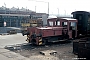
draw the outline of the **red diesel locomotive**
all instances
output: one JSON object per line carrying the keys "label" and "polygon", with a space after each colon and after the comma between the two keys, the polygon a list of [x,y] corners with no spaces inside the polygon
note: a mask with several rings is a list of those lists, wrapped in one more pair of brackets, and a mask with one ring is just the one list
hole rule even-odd
{"label": "red diesel locomotive", "polygon": [[77,38],[77,20],[76,19],[68,18],[49,18],[51,19],[47,19],[47,26],[43,27],[28,27],[27,30],[28,34],[27,32],[27,40],[26,41],[33,44],[40,45],[46,44],[47,42],[51,42],[64,41],[75,38],[76,36]]}

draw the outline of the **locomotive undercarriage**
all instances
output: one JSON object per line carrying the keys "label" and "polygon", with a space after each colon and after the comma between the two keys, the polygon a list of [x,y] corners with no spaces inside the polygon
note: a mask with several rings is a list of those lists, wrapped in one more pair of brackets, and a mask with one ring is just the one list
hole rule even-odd
{"label": "locomotive undercarriage", "polygon": [[32,38],[28,35],[27,36],[27,40],[25,40],[29,43],[37,45],[44,45],[48,43],[49,42],[53,42],[66,41],[69,39],[69,35],[61,35],[55,36],[43,37],[39,36]]}
{"label": "locomotive undercarriage", "polygon": [[56,36],[44,37],[43,40],[46,40],[48,42],[56,42],[61,41],[65,41],[69,39],[69,36],[67,35],[63,36],[65,35],[58,35],[60,36]]}

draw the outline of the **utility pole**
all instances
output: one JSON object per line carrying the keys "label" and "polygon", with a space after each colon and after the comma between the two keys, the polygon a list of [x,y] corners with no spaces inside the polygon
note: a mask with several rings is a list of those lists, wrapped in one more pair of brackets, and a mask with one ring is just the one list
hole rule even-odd
{"label": "utility pole", "polygon": [[26,7],[26,13],[27,11],[27,5]]}
{"label": "utility pole", "polygon": [[35,13],[36,11],[36,5],[35,7]]}
{"label": "utility pole", "polygon": [[49,2],[42,1],[30,0],[28,1],[32,1],[39,2],[48,3],[48,16],[49,14]]}
{"label": "utility pole", "polygon": [[48,16],[49,14],[49,1],[48,3]]}
{"label": "utility pole", "polygon": [[65,14],[64,14],[66,17],[66,10],[64,10]]}
{"label": "utility pole", "polygon": [[6,4],[4,2],[5,8],[5,15],[6,13]]}
{"label": "utility pole", "polygon": [[59,15],[59,8],[57,8],[58,12],[58,17]]}

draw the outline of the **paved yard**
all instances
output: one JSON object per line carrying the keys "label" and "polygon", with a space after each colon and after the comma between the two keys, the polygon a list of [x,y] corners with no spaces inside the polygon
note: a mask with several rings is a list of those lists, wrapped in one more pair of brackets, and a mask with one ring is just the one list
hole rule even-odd
{"label": "paved yard", "polygon": [[[20,33],[16,33],[18,34],[9,35],[5,35],[1,36],[0,34],[0,48],[5,48],[11,51],[21,55],[22,56],[23,56],[32,60],[76,60],[76,58],[77,56],[72,53],[73,49],[73,44],[71,43],[62,43],[64,44],[60,43],[57,43],[49,45],[41,46],[33,46],[29,44],[24,40],[26,40],[26,36],[22,36],[22,34]],[[46,50],[54,50],[58,52],[56,54],[52,54],[47,56],[48,55],[44,55],[40,54],[40,51],[45,51]]]}
{"label": "paved yard", "polygon": [[25,40],[26,40],[26,36],[22,36],[22,34],[20,33],[16,33],[18,34],[6,35],[0,35],[0,48],[2,48],[6,46],[7,45],[12,45],[16,44],[27,43]]}

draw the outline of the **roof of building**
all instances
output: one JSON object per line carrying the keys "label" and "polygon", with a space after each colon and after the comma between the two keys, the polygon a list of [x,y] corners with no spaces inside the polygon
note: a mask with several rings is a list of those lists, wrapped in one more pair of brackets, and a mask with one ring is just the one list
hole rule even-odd
{"label": "roof of building", "polygon": [[0,14],[0,15],[5,16],[29,16],[31,15],[27,15],[17,14]]}

